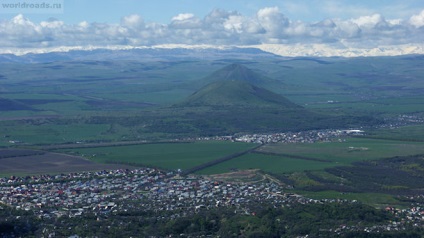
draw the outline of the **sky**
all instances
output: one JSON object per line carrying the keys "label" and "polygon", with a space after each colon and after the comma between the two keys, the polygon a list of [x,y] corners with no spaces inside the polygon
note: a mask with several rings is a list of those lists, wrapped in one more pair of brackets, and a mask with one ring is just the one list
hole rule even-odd
{"label": "sky", "polygon": [[424,45],[424,0],[418,0],[254,0],[0,0],[0,52],[12,53],[18,49],[51,49],[59,47],[92,47],[119,46],[137,47],[170,44],[232,46],[273,44],[300,45],[322,44],[331,47],[339,47],[371,48],[381,46],[414,45]]}

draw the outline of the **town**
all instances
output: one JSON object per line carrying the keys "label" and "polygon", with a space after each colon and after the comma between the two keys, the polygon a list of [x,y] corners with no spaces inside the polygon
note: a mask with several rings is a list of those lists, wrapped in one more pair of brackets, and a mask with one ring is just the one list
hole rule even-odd
{"label": "town", "polygon": [[295,132],[286,132],[267,134],[241,134],[230,136],[225,136],[205,137],[197,138],[197,140],[224,140],[241,142],[252,143],[266,144],[271,143],[307,143],[326,142],[341,141],[340,137],[347,136],[360,136],[365,134],[364,130],[354,129],[341,130],[335,129],[326,129],[324,130],[314,130]]}
{"label": "town", "polygon": [[[247,182],[237,182],[221,181],[198,175],[190,175],[182,178],[177,171],[164,171],[152,168],[141,168],[132,170],[126,169],[92,172],[84,172],[55,175],[43,175],[20,177],[0,178],[0,200],[2,204],[18,210],[31,211],[40,219],[47,220],[63,217],[73,218],[88,215],[103,219],[118,212],[137,211],[150,211],[157,215],[156,220],[168,220],[195,214],[199,211],[213,209],[217,207],[230,207],[237,213],[254,217],[257,206],[267,204],[274,207],[289,207],[296,204],[359,203],[355,200],[325,199],[312,199],[290,192],[291,188],[265,175],[263,180]],[[332,230],[331,232],[339,233],[345,231],[361,231],[372,232],[405,230],[409,226],[420,227],[424,226],[424,204],[416,203],[408,209],[400,209],[389,207],[385,209],[396,215],[398,219],[388,224],[370,227],[362,226],[346,226]],[[163,212],[169,212],[172,216],[162,216]]]}

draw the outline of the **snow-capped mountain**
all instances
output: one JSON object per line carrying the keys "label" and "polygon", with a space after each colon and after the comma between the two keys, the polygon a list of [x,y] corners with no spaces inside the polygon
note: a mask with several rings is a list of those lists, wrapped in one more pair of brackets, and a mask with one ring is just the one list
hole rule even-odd
{"label": "snow-capped mountain", "polygon": [[365,49],[359,48],[349,47],[342,45],[335,47],[323,44],[290,44],[286,45],[280,44],[260,44],[262,45],[238,46],[191,45],[159,45],[147,47],[114,46],[102,47],[89,46],[87,47],[66,47],[35,49],[12,49],[0,51],[0,62],[15,62],[30,63],[60,61],[89,60],[167,60],[190,59],[218,59],[222,58],[243,59],[256,59],[262,57],[352,57],[377,56],[391,56],[415,54],[424,54],[424,44],[412,44],[392,46],[383,46]]}
{"label": "snow-capped mountain", "polygon": [[143,47],[132,48],[122,47],[94,48],[87,49],[81,48],[57,48],[53,51],[31,52],[19,55],[11,54],[0,54],[0,62],[38,63],[52,62],[57,61],[93,61],[116,60],[156,61],[191,60],[236,59],[245,60],[254,59],[258,59],[262,57],[281,57],[257,48],[222,47],[218,47],[200,46],[196,47],[192,46],[186,47],[165,45],[167,46]]}
{"label": "snow-capped mountain", "polygon": [[424,54],[424,44],[419,45],[417,44],[413,45],[409,44],[393,46],[382,46],[371,48],[365,48],[367,49],[350,47],[343,46],[338,48],[323,44],[316,44],[304,45],[300,44],[292,45],[270,44],[262,44],[264,45],[251,46],[262,50],[268,52],[278,55],[282,56],[297,57],[301,56],[318,57],[331,57],[335,56],[344,57],[385,56],[393,56],[415,54]]}

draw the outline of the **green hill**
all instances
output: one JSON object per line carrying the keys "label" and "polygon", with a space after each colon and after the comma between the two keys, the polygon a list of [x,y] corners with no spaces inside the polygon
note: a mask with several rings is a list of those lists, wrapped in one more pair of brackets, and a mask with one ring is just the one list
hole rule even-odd
{"label": "green hill", "polygon": [[300,108],[300,106],[293,103],[287,99],[280,95],[263,88],[254,85],[242,80],[221,80],[210,83],[194,93],[181,103],[177,105],[182,106],[233,106],[254,107],[258,106],[265,107],[295,108]]}
{"label": "green hill", "polygon": [[[174,109],[179,107],[178,112],[185,115],[178,122],[168,123],[171,127],[191,128],[198,131],[203,134],[228,134],[248,131],[253,132],[278,131],[290,129],[309,128],[313,121],[318,121],[323,118],[294,103],[282,96],[258,85],[264,83],[267,79],[240,65],[232,64],[214,73],[207,78],[213,81],[198,90],[181,102],[173,106]],[[163,124],[160,125],[156,124],[154,128],[170,128]]]}
{"label": "green hill", "polygon": [[184,107],[185,106],[219,106],[226,107],[230,106],[245,107],[268,107],[291,108],[301,108],[300,106],[293,103],[282,96],[262,87],[262,85],[268,85],[276,81],[263,76],[253,71],[246,67],[239,64],[232,64],[218,70],[206,77],[203,81],[208,83],[207,85],[202,87],[176,106]]}
{"label": "green hill", "polygon": [[216,71],[204,79],[205,82],[210,83],[217,81],[228,80],[237,80],[246,82],[252,84],[256,86],[261,86],[263,87],[269,84],[274,84],[278,81],[269,78],[257,73],[246,67],[242,65],[234,63]]}
{"label": "green hill", "polygon": [[294,130],[293,131],[328,128],[341,128],[362,123],[371,119],[363,118],[324,115],[311,111],[292,102],[281,95],[273,92],[259,85],[268,83],[268,79],[257,74],[243,66],[233,64],[217,71],[206,78],[212,82],[198,90],[184,100],[168,108],[173,113],[167,113],[168,117],[161,120],[156,120],[152,123],[151,128],[164,133],[172,130],[182,132],[188,131],[202,135],[218,135],[245,132],[255,133]]}

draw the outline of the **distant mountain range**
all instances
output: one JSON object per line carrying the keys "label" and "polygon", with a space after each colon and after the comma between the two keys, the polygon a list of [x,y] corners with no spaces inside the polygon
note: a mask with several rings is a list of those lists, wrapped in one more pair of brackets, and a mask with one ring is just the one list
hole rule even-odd
{"label": "distant mountain range", "polygon": [[280,57],[270,53],[254,48],[142,48],[138,49],[105,49],[83,50],[74,50],[66,52],[32,53],[22,55],[6,54],[0,54],[0,62],[33,63],[44,63],[60,61],[94,61],[117,60],[153,61],[164,61],[187,60],[198,60],[231,59],[250,60],[259,59],[265,57]]}
{"label": "distant mountain range", "polygon": [[323,44],[292,44],[288,45],[278,44],[261,44],[254,47],[262,50],[266,52],[270,52],[276,55],[291,57],[347,57],[392,56],[406,55],[417,54],[424,54],[424,44],[409,44],[390,46],[383,46],[364,48],[358,48],[347,46],[341,45],[337,47],[332,47],[331,45]]}
{"label": "distant mountain range", "polygon": [[391,46],[382,46],[366,48],[357,48],[343,45],[333,46],[325,44],[260,44],[262,45],[240,46],[189,45],[162,45],[146,47],[117,46],[103,47],[67,47],[32,49],[16,49],[0,50],[0,62],[39,63],[58,61],[93,60],[155,60],[208,59],[226,58],[241,59],[254,59],[262,57],[276,57],[280,56],[289,57],[351,57],[374,56],[389,56],[419,54],[424,54],[424,44],[410,44]]}

